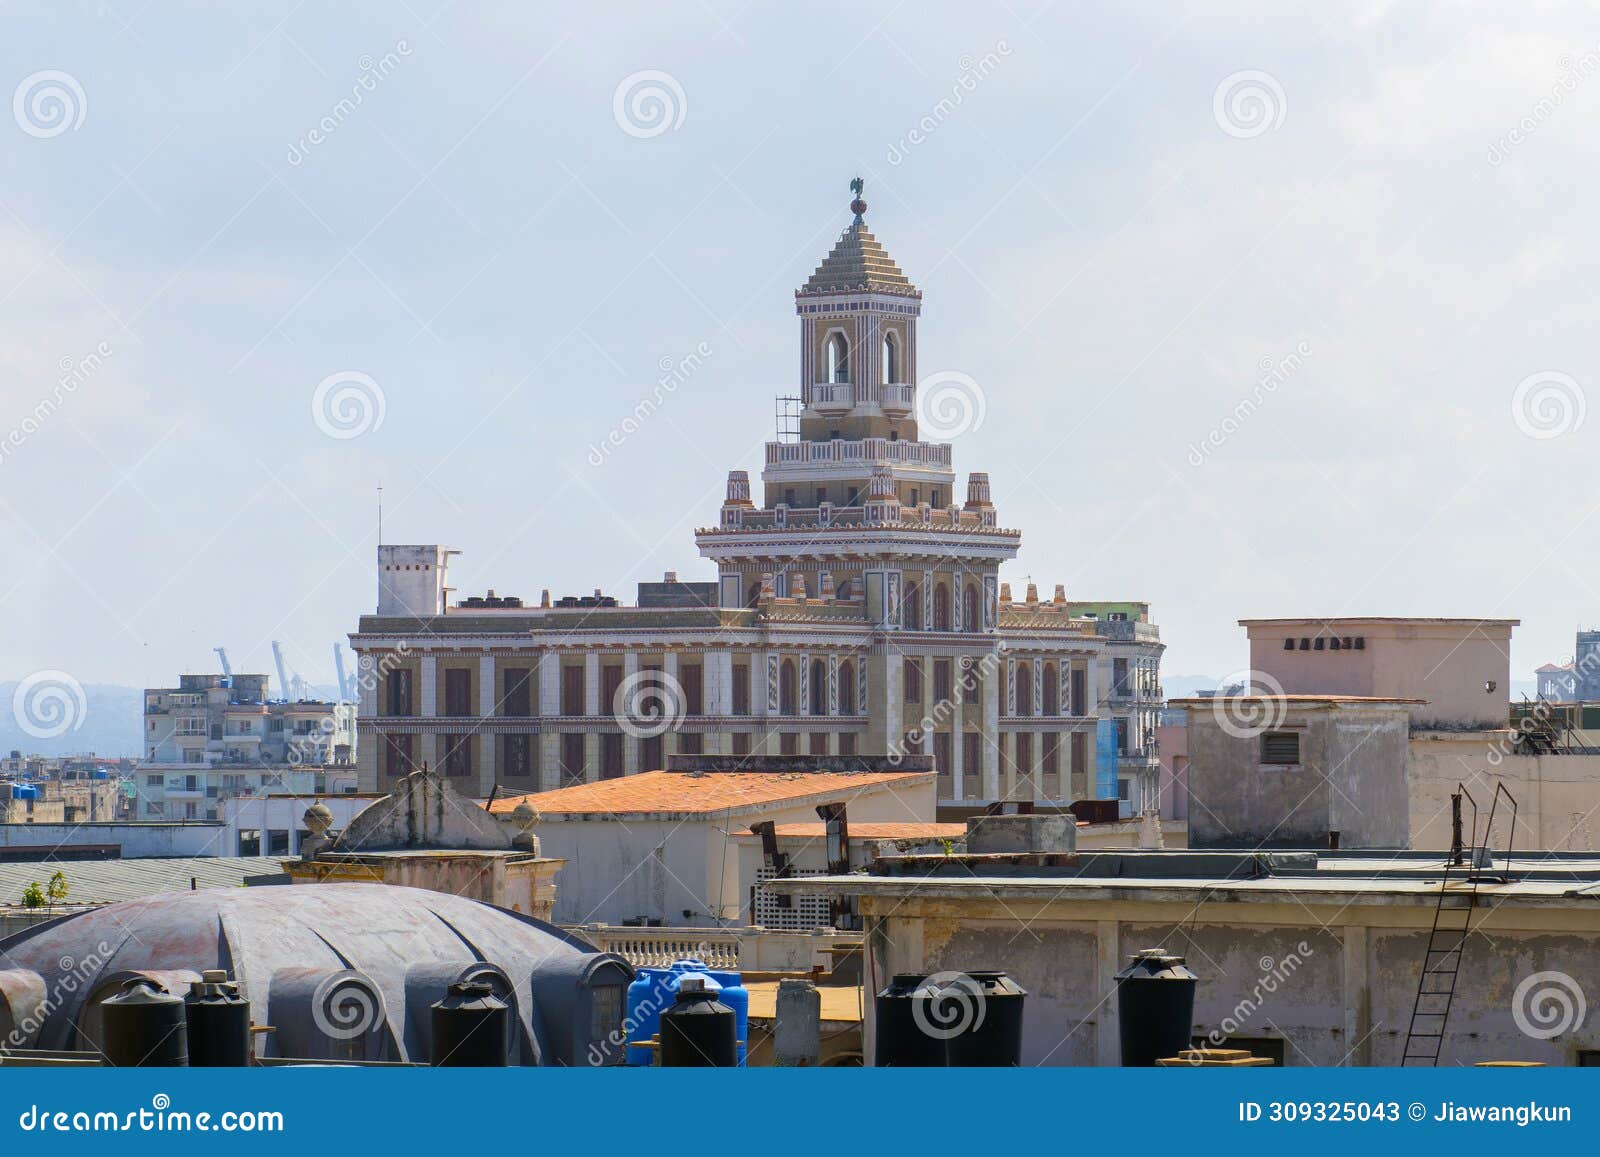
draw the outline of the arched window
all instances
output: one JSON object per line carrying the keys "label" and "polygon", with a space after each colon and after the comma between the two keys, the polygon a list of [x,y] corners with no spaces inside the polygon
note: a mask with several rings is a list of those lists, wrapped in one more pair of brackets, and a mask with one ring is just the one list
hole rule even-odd
{"label": "arched window", "polygon": [[949,587],[943,583],[936,585],[933,595],[933,629],[940,631],[947,631],[951,629],[951,605]]}
{"label": "arched window", "polygon": [[793,661],[786,659],[781,662],[779,680],[779,710],[781,715],[792,716],[797,714],[796,701],[795,671]]}
{"label": "arched window", "polygon": [[843,334],[835,333],[828,340],[826,350],[826,361],[827,381],[831,383],[844,383],[849,381],[848,344]]}
{"label": "arched window", "polygon": [[839,713],[843,715],[857,715],[855,668],[853,660],[842,660],[839,667]]}
{"label": "arched window", "polygon": [[1031,660],[1024,659],[1017,662],[1015,669],[1015,715],[1020,716],[1031,716],[1033,712],[1033,672]]}
{"label": "arched window", "polygon": [[908,583],[905,590],[902,616],[904,625],[907,629],[916,630],[922,629],[922,616],[921,595],[919,587],[914,583]]}
{"label": "arched window", "polygon": [[886,384],[900,383],[900,362],[898,338],[894,332],[890,331],[884,334],[882,345],[882,381]]}
{"label": "arched window", "polygon": [[1046,663],[1043,669],[1043,679],[1042,696],[1043,716],[1056,716],[1060,714],[1059,680],[1056,665],[1052,663]]}
{"label": "arched window", "polygon": [[810,704],[810,714],[816,716],[824,716],[828,714],[827,677],[827,664],[818,658],[811,663],[809,692]]}
{"label": "arched window", "polygon": [[968,583],[965,589],[963,609],[964,629],[969,632],[976,632],[981,630],[982,626],[980,610],[980,600],[976,584]]}

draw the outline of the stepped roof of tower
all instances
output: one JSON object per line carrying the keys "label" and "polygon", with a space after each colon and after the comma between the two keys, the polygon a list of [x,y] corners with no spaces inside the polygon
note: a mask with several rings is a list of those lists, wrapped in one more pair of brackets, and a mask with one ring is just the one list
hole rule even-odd
{"label": "stepped roof of tower", "polygon": [[860,179],[851,185],[857,194],[850,207],[855,216],[840,236],[833,248],[800,292],[804,294],[815,294],[858,291],[871,291],[916,296],[920,294],[868,228],[863,220],[867,206],[860,196]]}

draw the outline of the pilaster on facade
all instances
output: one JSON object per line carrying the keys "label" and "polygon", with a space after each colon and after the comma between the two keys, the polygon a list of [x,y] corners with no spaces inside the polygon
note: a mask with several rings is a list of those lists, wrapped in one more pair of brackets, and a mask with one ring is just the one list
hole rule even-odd
{"label": "pilaster on facade", "polygon": [[420,713],[422,717],[429,718],[437,716],[438,697],[437,692],[437,681],[438,661],[436,655],[425,653],[420,658]]}

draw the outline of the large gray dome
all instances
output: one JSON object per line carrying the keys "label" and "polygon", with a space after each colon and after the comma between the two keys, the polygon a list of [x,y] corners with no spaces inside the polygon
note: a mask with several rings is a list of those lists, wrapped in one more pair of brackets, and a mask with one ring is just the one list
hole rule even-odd
{"label": "large gray dome", "polygon": [[170,893],[69,915],[0,940],[0,1044],[10,1047],[97,1050],[100,1037],[98,1005],[133,975],[146,975],[180,996],[203,969],[225,969],[239,984],[254,1024],[275,1026],[256,1040],[258,1057],[426,1061],[431,1006],[456,979],[486,979],[517,1012],[510,1061],[515,1064],[591,1064],[611,1061],[604,1037],[620,1023],[623,988],[633,975],[626,963],[547,923],[476,901],[428,890],[364,883],[330,883]]}

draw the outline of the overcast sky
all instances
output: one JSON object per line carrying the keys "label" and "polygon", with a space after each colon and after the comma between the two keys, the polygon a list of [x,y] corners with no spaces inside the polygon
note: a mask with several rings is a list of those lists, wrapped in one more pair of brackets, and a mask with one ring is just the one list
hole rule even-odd
{"label": "overcast sky", "polygon": [[[989,470],[1002,523],[1024,531],[1013,582],[1065,583],[1071,597],[1148,599],[1168,646],[1168,673],[1218,675],[1246,665],[1241,616],[1366,614],[1519,616],[1512,674],[1570,654],[1574,628],[1600,619],[1595,514],[1595,354],[1600,13],[1586,4],[1264,5],[872,3],[647,5],[179,4],[118,1],[8,6],[0,46],[0,187],[0,532],[5,544],[0,680],[60,669],[83,681],[165,685],[227,645],[236,669],[269,669],[272,638],[308,678],[331,679],[331,648],[375,602],[375,488],[385,488],[384,538],[460,548],[453,579],[465,591],[631,594],[639,579],[710,577],[691,532],[714,521],[728,468],[758,470],[776,396],[799,382],[793,295],[848,220],[849,178],[865,177],[869,225],[925,295],[919,369],[971,378],[983,408],[953,440],[958,471]],[[636,431],[622,425],[671,364],[700,362]]]}

